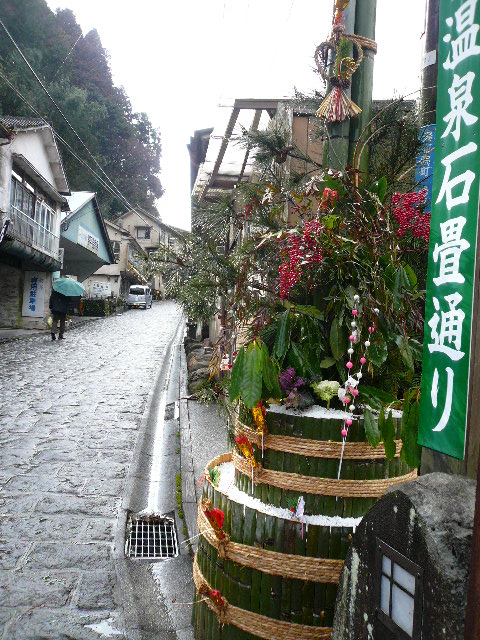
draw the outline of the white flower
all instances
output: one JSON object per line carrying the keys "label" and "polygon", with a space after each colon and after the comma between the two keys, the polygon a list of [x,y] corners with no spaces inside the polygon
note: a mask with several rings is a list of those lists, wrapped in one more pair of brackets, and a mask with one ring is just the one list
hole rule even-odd
{"label": "white flower", "polygon": [[354,296],[354,300],[355,302],[359,302],[360,298],[361,297],[357,294],[355,295]]}
{"label": "white flower", "polygon": [[371,344],[370,341],[366,340],[364,344],[367,349],[370,345]]}
{"label": "white flower", "polygon": [[350,355],[354,353],[354,349],[353,348],[349,348],[347,352],[349,353],[347,354],[351,354]]}
{"label": "white flower", "polygon": [[358,327],[357,326],[357,323],[354,321],[351,322],[351,327],[354,328]]}
{"label": "white flower", "polygon": [[363,376],[364,375],[360,372],[359,372],[356,374],[358,379],[359,381]]}

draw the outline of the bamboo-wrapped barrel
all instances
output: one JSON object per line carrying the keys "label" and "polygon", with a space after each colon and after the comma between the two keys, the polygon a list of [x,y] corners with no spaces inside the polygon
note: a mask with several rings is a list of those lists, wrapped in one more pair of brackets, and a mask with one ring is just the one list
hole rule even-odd
{"label": "bamboo-wrapped barrel", "polygon": [[[202,496],[224,512],[223,540],[213,531],[200,505],[199,518],[200,537],[194,575],[198,596],[194,611],[195,637],[199,640],[246,640],[252,638],[286,640],[330,637],[338,582],[342,565],[353,533],[361,518],[390,485],[407,480],[415,475],[399,458],[400,442],[395,460],[387,461],[382,446],[374,449],[366,442],[362,419],[353,423],[345,446],[339,480],[338,475],[342,445],[341,431],[345,413],[330,411],[308,411],[302,414],[279,408],[267,412],[268,433],[264,435],[262,457],[261,437],[254,428],[237,420],[235,427],[237,434],[249,438],[254,450],[256,463],[253,475],[253,494],[251,466],[237,451],[214,460],[208,466]],[[301,521],[295,519],[290,507],[297,502],[300,495],[305,499],[305,513]],[[208,469],[216,466],[221,470],[220,485],[215,487],[209,477]],[[401,420],[393,418],[398,434]],[[231,478],[228,483],[222,482],[222,474]]]}

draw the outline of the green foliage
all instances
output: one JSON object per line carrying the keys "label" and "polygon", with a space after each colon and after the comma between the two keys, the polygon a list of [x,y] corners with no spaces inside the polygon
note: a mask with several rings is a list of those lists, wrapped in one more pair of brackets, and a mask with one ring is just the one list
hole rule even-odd
{"label": "green foliage", "polygon": [[266,388],[266,397],[281,398],[281,393],[278,381],[278,367],[271,359],[266,345],[260,339],[256,339],[240,350],[232,369],[229,390],[229,397],[232,403],[240,398],[248,409],[254,408],[263,397],[262,390]]}
{"label": "green foliage", "polygon": [[[140,206],[156,215],[155,201],[164,193],[159,178],[161,149],[160,134],[152,125],[145,113],[135,113],[123,88],[114,87],[108,56],[95,29],[83,35],[73,13],[68,9],[51,11],[44,0],[3,0],[2,5],[2,20],[48,90],[78,134],[117,187],[134,206]],[[4,32],[0,40],[0,70],[31,104],[52,123],[54,128],[96,172],[100,171],[82,147],[33,76]],[[125,209],[125,205],[102,186],[88,170],[74,158],[66,148],[61,148],[65,169],[72,190],[96,190],[102,213],[111,217]],[[0,113],[4,115],[34,116],[27,105],[4,83],[0,81]]]}
{"label": "green foliage", "polygon": [[364,426],[367,440],[372,447],[376,447],[380,444],[381,437],[377,420],[367,408],[364,412]]}

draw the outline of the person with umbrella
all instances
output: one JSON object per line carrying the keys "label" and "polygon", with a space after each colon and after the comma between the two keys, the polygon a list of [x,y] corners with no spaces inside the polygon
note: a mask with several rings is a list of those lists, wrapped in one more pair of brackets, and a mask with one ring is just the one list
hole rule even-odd
{"label": "person with umbrella", "polygon": [[85,289],[82,284],[70,278],[59,278],[53,281],[53,288],[49,302],[49,307],[52,312],[52,319],[53,321],[51,334],[52,340],[56,340],[56,331],[58,323],[60,321],[59,339],[64,339],[65,325],[66,316],[69,308],[70,298],[80,296],[85,293]]}

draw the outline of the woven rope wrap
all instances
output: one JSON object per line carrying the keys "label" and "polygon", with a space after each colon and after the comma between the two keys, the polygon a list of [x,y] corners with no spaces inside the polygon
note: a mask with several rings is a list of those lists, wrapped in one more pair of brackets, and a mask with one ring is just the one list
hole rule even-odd
{"label": "woven rope wrap", "polygon": [[337,25],[333,27],[332,34],[329,39],[321,43],[316,49],[314,55],[314,59],[320,74],[325,81],[329,79],[327,71],[327,66],[328,52],[337,48],[341,38],[351,41],[356,51],[356,55],[357,59],[352,74],[358,69],[363,59],[363,49],[371,51],[375,54],[377,53],[377,43],[373,40],[366,37],[354,34],[346,34],[344,25]]}
{"label": "woven rope wrap", "polygon": [[[267,434],[263,435],[263,448],[311,457],[340,459],[342,446],[342,442],[310,440],[287,436]],[[371,447],[367,442],[346,442],[343,457],[345,459],[386,459],[384,444],[382,444],[375,448]],[[262,447],[262,436],[254,429],[243,424],[236,418],[235,423],[236,434],[245,436],[258,447]],[[402,447],[402,440],[396,440],[396,457],[399,457]]]}
{"label": "woven rope wrap", "polygon": [[[220,624],[228,624],[233,625],[246,632],[267,640],[327,640],[331,638],[332,629],[325,627],[314,627],[280,621],[242,609],[230,604],[226,600],[224,607],[220,608],[208,598],[204,598],[204,603],[217,615]],[[211,589],[198,567],[197,557],[195,555],[193,574],[196,589],[199,595],[204,594]]]}
{"label": "woven rope wrap", "polygon": [[[314,494],[350,498],[380,498],[390,486],[410,480],[417,477],[417,469],[405,475],[386,479],[374,480],[340,480],[328,478],[314,477],[265,469],[259,464],[254,469],[253,478],[254,484],[269,484],[283,489]],[[245,475],[251,476],[251,468],[247,461],[234,451],[232,455],[232,460],[236,469]]]}
{"label": "woven rope wrap", "polygon": [[216,548],[220,557],[233,561],[240,565],[248,567],[273,575],[277,575],[290,579],[295,579],[313,582],[338,584],[343,564],[343,560],[327,559],[280,553],[233,542],[229,539],[219,539],[200,505],[198,511],[198,522],[199,530],[209,544]]}

